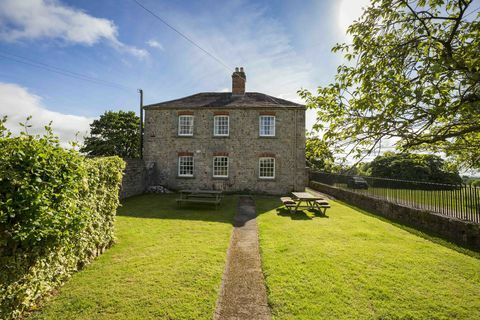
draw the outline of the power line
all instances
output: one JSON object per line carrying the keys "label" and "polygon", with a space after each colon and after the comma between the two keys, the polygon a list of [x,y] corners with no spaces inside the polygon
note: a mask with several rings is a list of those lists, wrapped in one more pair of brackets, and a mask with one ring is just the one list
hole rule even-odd
{"label": "power line", "polygon": [[480,7],[479,7],[475,9],[469,13],[464,16],[463,18],[465,18],[476,12],[480,10]]}
{"label": "power line", "polygon": [[[227,70],[230,72],[233,68],[230,67],[221,60],[211,53],[202,47],[189,37],[170,24],[158,15],[149,9],[147,8],[141,3],[137,0],[133,0],[137,5],[157,19],[172,30],[178,34],[190,43],[203,52],[213,59]],[[275,104],[280,104],[274,99],[272,99],[269,95],[265,95]],[[243,76],[236,74],[245,80],[246,82],[246,79],[242,77]]]}
{"label": "power line", "polygon": [[[232,68],[226,64],[220,59],[202,47],[189,37],[170,24],[158,15],[143,5],[142,3],[137,0],[131,0],[134,2],[140,7],[168,27],[179,35],[200,50],[213,59],[231,73]],[[279,104],[278,102],[267,95],[268,98],[275,104]],[[242,78],[246,81],[247,80],[240,75],[237,75]]]}
{"label": "power line", "polygon": [[213,59],[220,64],[229,71],[233,70],[232,69],[220,59],[202,47],[189,37],[174,27],[158,15],[149,9],[147,8],[141,3],[137,0],[133,0],[135,3],[147,12],[160,21],[165,25],[178,34],[193,45],[202,51]]}
{"label": "power line", "polygon": [[132,88],[125,86],[121,84],[100,79],[68,70],[53,66],[40,62],[21,56],[13,54],[0,51],[0,57],[19,63],[31,66],[52,72],[76,79],[85,81],[90,82],[95,84],[107,86],[123,90],[132,90]]}

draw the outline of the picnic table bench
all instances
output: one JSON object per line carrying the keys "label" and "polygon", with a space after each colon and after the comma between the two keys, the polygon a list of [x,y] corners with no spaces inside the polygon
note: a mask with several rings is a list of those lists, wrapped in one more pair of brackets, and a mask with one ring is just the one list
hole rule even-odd
{"label": "picnic table bench", "polygon": [[316,196],[306,192],[293,192],[292,194],[294,198],[288,197],[281,197],[280,199],[285,207],[291,212],[297,212],[299,208],[317,209],[325,215],[327,209],[331,207],[328,202],[323,198],[319,196]]}
{"label": "picnic table bench", "polygon": [[181,205],[183,203],[189,203],[210,204],[214,204],[216,209],[220,203],[222,198],[222,191],[212,190],[180,190],[180,198],[176,199],[177,205]]}

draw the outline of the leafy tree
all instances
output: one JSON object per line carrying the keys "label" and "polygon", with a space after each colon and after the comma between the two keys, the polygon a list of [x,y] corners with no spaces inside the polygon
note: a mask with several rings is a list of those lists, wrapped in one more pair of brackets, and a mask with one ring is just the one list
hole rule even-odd
{"label": "leafy tree", "polygon": [[438,156],[429,154],[396,153],[390,152],[386,152],[382,155],[377,157],[367,165],[367,173],[372,176],[378,177],[407,180],[422,181],[451,184],[458,184],[462,183],[462,179],[459,174],[457,169]]}
{"label": "leafy tree", "polygon": [[317,137],[310,134],[307,136],[306,143],[306,148],[305,153],[307,165],[310,169],[328,172],[336,172],[341,169],[341,165],[335,164],[335,160],[332,152],[324,141]]}
{"label": "leafy tree", "polygon": [[343,52],[346,62],[338,68],[334,83],[324,87],[319,87],[316,95],[306,90],[299,91],[309,107],[317,109],[318,119],[315,129],[324,131],[324,140],[351,151],[358,159],[376,149],[383,139],[392,139],[401,150],[427,150],[444,153],[455,158],[458,162],[472,168],[480,168],[480,11],[472,6],[472,0],[373,0],[361,17],[347,29],[353,38],[352,44],[337,44],[331,51]]}
{"label": "leafy tree", "polygon": [[84,145],[80,151],[92,156],[111,156],[116,155],[125,158],[135,158],[139,157],[140,140],[140,131],[139,126],[140,122],[140,118],[132,111],[125,112],[121,111],[116,112],[112,111],[107,111],[98,119],[93,121],[90,125],[90,136],[85,138]]}

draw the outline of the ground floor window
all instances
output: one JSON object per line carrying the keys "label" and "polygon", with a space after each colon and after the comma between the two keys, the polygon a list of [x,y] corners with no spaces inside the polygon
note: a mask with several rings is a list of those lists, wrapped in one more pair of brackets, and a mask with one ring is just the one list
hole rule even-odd
{"label": "ground floor window", "polygon": [[213,159],[213,177],[228,177],[229,158],[225,156],[215,156]]}
{"label": "ground floor window", "polygon": [[271,157],[263,157],[259,159],[259,178],[264,179],[274,179],[275,177],[275,158]]}
{"label": "ground floor window", "polygon": [[193,177],[194,169],[194,161],[193,156],[180,156],[178,159],[178,175],[181,177]]}

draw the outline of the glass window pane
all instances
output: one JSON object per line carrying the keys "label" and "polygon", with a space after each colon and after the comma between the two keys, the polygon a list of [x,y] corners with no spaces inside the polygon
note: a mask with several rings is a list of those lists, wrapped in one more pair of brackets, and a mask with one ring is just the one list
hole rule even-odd
{"label": "glass window pane", "polygon": [[179,157],[178,166],[178,175],[181,176],[193,176],[194,168],[194,163],[193,156],[181,156]]}
{"label": "glass window pane", "polygon": [[260,158],[259,163],[259,177],[262,178],[274,178],[275,176],[275,158]]}
{"label": "glass window pane", "polygon": [[193,116],[189,115],[181,115],[183,116],[179,116],[178,133],[180,135],[193,135]]}
{"label": "glass window pane", "polygon": [[219,136],[225,136],[229,135],[229,116],[225,115],[221,115],[223,116],[215,116],[214,119],[214,135]]}
{"label": "glass window pane", "polygon": [[222,156],[215,156],[213,160],[213,176],[216,177],[228,177],[228,157]]}
{"label": "glass window pane", "polygon": [[275,136],[275,116],[260,116],[260,136]]}

